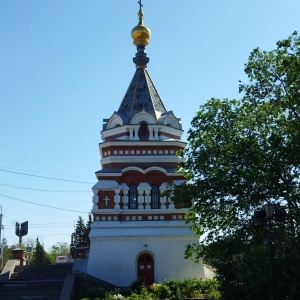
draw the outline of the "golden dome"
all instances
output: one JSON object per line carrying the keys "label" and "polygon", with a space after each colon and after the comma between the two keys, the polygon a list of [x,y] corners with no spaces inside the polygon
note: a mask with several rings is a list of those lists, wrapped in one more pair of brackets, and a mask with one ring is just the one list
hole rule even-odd
{"label": "golden dome", "polygon": [[147,45],[151,36],[151,32],[150,29],[143,24],[143,12],[140,10],[138,14],[139,18],[139,24],[135,27],[132,29],[131,34],[133,41],[134,45]]}

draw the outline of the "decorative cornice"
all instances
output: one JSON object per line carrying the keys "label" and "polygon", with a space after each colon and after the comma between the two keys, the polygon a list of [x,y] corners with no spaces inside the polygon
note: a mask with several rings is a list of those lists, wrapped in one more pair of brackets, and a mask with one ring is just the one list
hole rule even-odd
{"label": "decorative cornice", "polygon": [[178,164],[182,162],[182,158],[180,158],[174,155],[168,155],[170,156],[162,155],[155,155],[151,156],[147,155],[142,155],[144,156],[128,156],[126,157],[126,161],[124,161],[124,156],[111,156],[105,157],[101,159],[101,163],[102,165],[114,163],[129,163],[127,162],[134,163],[155,163],[153,164],[162,163],[178,163]]}
{"label": "decorative cornice", "polygon": [[115,146],[120,146],[145,147],[158,146],[164,148],[162,147],[171,146],[176,146],[184,149],[187,144],[188,143],[178,140],[154,140],[142,141],[138,140],[132,141],[125,140],[127,141],[121,140],[110,140],[105,142],[99,143],[100,150],[104,147]]}

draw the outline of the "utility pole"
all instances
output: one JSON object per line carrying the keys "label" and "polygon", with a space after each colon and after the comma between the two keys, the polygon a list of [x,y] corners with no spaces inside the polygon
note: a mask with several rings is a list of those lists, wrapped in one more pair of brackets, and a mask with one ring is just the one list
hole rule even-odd
{"label": "utility pole", "polygon": [[1,243],[1,248],[2,246],[1,253],[1,269],[3,268],[4,262],[4,251],[3,246],[4,232],[4,226],[2,225],[1,229],[3,229],[3,233]]}
{"label": "utility pole", "polygon": [[1,210],[0,215],[0,252],[2,258],[3,256],[2,241],[2,234],[1,236],[2,230],[2,206],[0,205]]}

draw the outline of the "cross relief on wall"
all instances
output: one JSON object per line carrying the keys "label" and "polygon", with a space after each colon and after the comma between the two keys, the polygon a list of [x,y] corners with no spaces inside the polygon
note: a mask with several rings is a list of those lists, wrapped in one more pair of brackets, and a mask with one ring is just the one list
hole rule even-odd
{"label": "cross relief on wall", "polygon": [[102,199],[105,201],[105,205],[107,208],[108,204],[108,200],[109,202],[110,198],[108,198],[107,194],[105,198]]}

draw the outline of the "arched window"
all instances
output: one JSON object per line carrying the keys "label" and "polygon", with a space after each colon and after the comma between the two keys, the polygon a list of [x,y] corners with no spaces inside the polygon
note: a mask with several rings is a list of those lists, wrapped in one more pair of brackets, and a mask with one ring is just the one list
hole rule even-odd
{"label": "arched window", "polygon": [[151,194],[151,208],[154,209],[159,209],[160,207],[160,203],[159,186],[157,184],[153,184],[155,185],[152,185]]}
{"label": "arched window", "polygon": [[142,121],[140,124],[139,130],[138,131],[138,135],[141,141],[142,140],[148,140],[149,138],[149,136],[150,132],[149,134],[148,124],[146,122]]}
{"label": "arched window", "polygon": [[129,209],[137,209],[138,202],[137,199],[137,188],[135,184],[131,184],[129,187],[129,200],[128,205]]}

